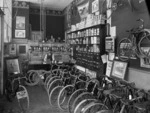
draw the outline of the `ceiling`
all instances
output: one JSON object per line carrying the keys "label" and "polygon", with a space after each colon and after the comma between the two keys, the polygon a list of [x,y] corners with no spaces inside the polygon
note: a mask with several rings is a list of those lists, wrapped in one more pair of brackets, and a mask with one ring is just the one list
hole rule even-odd
{"label": "ceiling", "polygon": [[31,6],[41,6],[51,9],[58,10],[62,10],[74,0],[15,0],[18,1],[24,1],[32,3],[31,4]]}

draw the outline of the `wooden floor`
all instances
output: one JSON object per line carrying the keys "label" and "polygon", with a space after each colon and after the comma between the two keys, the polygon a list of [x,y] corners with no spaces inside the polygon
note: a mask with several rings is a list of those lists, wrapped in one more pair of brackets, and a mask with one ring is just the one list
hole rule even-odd
{"label": "wooden floor", "polygon": [[[31,86],[33,87],[29,86],[31,87],[27,86],[27,88],[29,93],[30,103],[30,108],[24,113],[69,113],[66,111],[62,111],[56,107],[53,107],[49,105],[48,96],[46,91],[43,86],[39,86],[39,85],[37,86]],[[19,108],[18,106],[17,99],[16,99],[12,102],[11,103],[7,101],[5,97],[4,96],[2,97],[1,95],[0,102],[0,113],[23,113]]]}

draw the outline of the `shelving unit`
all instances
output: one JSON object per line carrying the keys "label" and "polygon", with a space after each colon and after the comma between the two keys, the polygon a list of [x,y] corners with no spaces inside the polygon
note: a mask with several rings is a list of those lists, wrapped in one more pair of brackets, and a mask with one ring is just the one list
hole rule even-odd
{"label": "shelving unit", "polygon": [[73,57],[76,61],[76,64],[80,66],[82,66],[86,68],[91,70],[96,71],[100,70],[101,64],[102,66],[101,56],[105,51],[105,43],[106,29],[106,25],[102,24],[98,24],[100,25],[96,25],[85,28],[79,29],[75,31],[72,31],[67,34],[68,39],[70,43],[73,48]]}

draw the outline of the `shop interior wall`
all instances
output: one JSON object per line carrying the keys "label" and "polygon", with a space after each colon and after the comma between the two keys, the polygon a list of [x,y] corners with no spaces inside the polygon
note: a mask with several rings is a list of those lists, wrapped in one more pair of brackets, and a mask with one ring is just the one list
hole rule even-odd
{"label": "shop interior wall", "polygon": [[[126,30],[129,30],[134,27],[138,27],[142,23],[135,21],[140,18],[144,20],[145,24],[145,28],[150,29],[150,17],[148,9],[147,4],[144,2],[139,3],[139,0],[131,0],[131,3],[132,7],[130,7],[129,3],[123,3],[123,5],[119,7],[118,8],[114,13],[113,11],[112,18],[112,26],[116,26],[116,37],[117,35],[116,42],[117,42],[116,45],[118,44],[119,40],[121,40],[123,38],[128,36],[128,32],[127,34]],[[150,79],[150,68],[146,68],[140,67],[140,59],[138,58],[134,60],[130,60],[129,64],[128,77],[127,77],[129,81],[134,81],[137,85],[137,86],[141,88],[148,89],[150,85],[149,81]]]}
{"label": "shop interior wall", "polygon": [[25,17],[25,30],[26,34],[25,38],[27,38],[28,40],[29,36],[29,9],[27,8],[19,8],[13,7],[12,16],[13,14],[12,19],[12,38],[15,38],[15,34],[16,24],[16,17],[19,16]]}

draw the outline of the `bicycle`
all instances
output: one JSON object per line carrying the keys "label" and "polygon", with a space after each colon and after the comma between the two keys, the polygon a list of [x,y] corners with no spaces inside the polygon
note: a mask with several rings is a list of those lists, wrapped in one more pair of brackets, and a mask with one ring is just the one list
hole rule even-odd
{"label": "bicycle", "polygon": [[[85,98],[83,99],[79,102],[80,103],[76,105],[78,106],[75,107],[74,113],[78,113],[82,112],[85,107],[86,109],[85,105],[86,106],[91,103],[95,102],[99,99],[104,97],[101,97],[101,96],[100,92],[104,89],[108,89],[112,87],[114,85],[111,83],[106,82],[106,78],[105,80],[106,76],[101,76],[101,79],[99,80],[100,84],[98,88],[97,86],[97,91],[92,93],[88,93],[81,95]],[[100,104],[104,106],[103,107],[104,110],[104,108],[107,109],[107,106],[104,105],[102,104]]]}
{"label": "bicycle", "polygon": [[[23,113],[24,113],[28,110],[29,106],[29,97],[28,92],[25,86],[23,85],[21,80],[25,79],[26,81],[26,77],[21,75],[22,74],[17,73],[19,74],[14,74],[14,73],[9,76],[7,81],[6,82],[5,94],[8,100],[8,101],[12,102],[15,97],[17,97],[18,103],[20,108]],[[26,99],[26,102],[23,100]],[[25,102],[26,104],[24,107]]]}
{"label": "bicycle", "polygon": [[[49,99],[50,105],[55,106],[55,104],[58,104],[56,105],[61,108],[59,105],[60,105],[58,102],[56,103],[56,100],[58,100],[58,97],[60,98],[59,95],[61,91],[61,95],[66,88],[67,88],[67,90],[69,85],[71,88],[71,84],[72,84],[76,81],[76,77],[75,75],[71,75],[72,71],[73,70],[68,70],[64,69],[66,70],[62,70],[62,73],[59,78],[57,78],[50,84],[49,89]],[[66,96],[62,96],[60,97],[64,97],[63,100],[65,99],[67,101],[65,97],[69,96],[68,95]],[[72,92],[73,90],[69,88]],[[62,104],[64,101],[61,102],[61,103]],[[62,99],[59,99],[59,101],[60,100]],[[64,86],[68,86],[66,87]],[[63,88],[65,87],[65,89]],[[69,94],[68,92],[67,94]],[[54,99],[54,103],[53,101]]]}
{"label": "bicycle", "polygon": [[58,107],[62,110],[67,110],[68,108],[68,103],[69,99],[71,96],[71,94],[74,94],[72,93],[78,89],[81,89],[85,87],[86,81],[90,80],[89,79],[87,76],[80,74],[78,75],[73,75],[73,78],[70,79],[72,82],[69,84],[63,87],[62,88],[59,93],[57,101]]}
{"label": "bicycle", "polygon": [[150,32],[144,28],[144,21],[142,19],[138,19],[140,20],[136,20],[142,22],[142,25],[137,28],[133,28],[133,29],[127,31],[129,34],[130,35],[126,38],[121,39],[118,44],[118,47],[117,54],[120,60],[125,61],[127,61],[132,58],[135,58],[136,56],[140,58],[149,58],[150,60],[150,49],[146,50],[144,50],[145,43],[146,43],[150,44]]}
{"label": "bicycle", "polygon": [[118,80],[116,85],[114,85],[116,86],[109,89],[105,89],[100,91],[101,97],[102,98],[100,98],[96,101],[91,102],[82,108],[82,113],[91,113],[92,110],[92,112],[101,113],[116,113],[118,112],[114,111],[115,106],[119,104],[118,103],[121,98],[125,98],[125,96],[131,94],[131,91],[130,93],[128,92],[127,94],[128,85],[131,85],[129,84],[128,83],[123,85],[119,83],[121,82],[120,81],[118,82]]}

